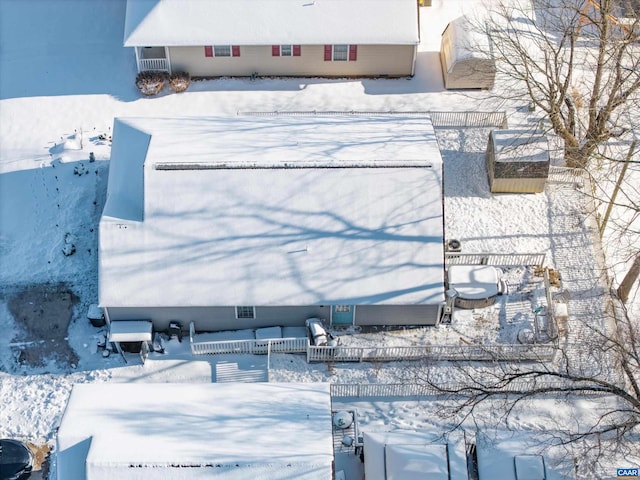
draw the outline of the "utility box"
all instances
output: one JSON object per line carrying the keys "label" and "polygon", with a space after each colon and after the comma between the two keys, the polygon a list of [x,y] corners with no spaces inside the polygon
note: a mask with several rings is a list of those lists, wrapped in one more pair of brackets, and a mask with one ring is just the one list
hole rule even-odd
{"label": "utility box", "polygon": [[494,193],[536,193],[544,191],[544,187],[548,178],[550,162],[548,139],[545,134],[532,130],[492,130],[489,135],[486,154],[486,158],[490,189]]}

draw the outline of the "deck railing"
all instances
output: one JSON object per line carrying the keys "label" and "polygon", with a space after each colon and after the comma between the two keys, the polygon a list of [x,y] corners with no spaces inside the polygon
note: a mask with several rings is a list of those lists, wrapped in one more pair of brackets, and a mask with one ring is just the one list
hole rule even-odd
{"label": "deck railing", "polygon": [[486,253],[475,253],[445,252],[445,265],[488,265],[500,267],[531,266],[543,266],[545,261],[545,253],[518,253],[508,254]]}
{"label": "deck railing", "polygon": [[146,58],[148,59],[140,58],[139,61],[139,71],[163,71],[168,72],[169,70],[168,62],[166,58]]}
{"label": "deck railing", "polygon": [[557,347],[552,344],[499,344],[495,345],[433,345],[398,347],[353,347],[339,346],[333,347],[309,346],[307,350],[307,362],[368,362],[420,360],[481,361],[549,361],[553,359],[557,351]]}
{"label": "deck railing", "polygon": [[227,354],[231,353],[250,354],[287,353],[306,353],[309,342],[307,338],[286,338],[264,339],[231,340],[227,341],[198,341],[193,324],[192,322],[190,325],[190,341],[192,354],[198,355],[209,354],[213,355],[218,354]]}

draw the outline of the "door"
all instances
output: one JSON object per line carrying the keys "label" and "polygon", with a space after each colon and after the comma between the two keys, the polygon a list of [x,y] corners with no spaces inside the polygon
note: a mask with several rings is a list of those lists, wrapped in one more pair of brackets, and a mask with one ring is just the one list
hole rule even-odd
{"label": "door", "polygon": [[331,325],[353,325],[355,306],[351,305],[332,305],[331,316]]}

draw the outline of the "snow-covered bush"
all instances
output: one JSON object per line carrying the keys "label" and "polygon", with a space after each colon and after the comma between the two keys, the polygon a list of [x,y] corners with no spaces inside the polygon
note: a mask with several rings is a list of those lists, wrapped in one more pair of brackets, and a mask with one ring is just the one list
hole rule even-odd
{"label": "snow-covered bush", "polygon": [[178,93],[186,90],[190,83],[190,76],[188,72],[180,71],[171,74],[169,78],[169,85],[172,90],[176,93]]}
{"label": "snow-covered bush", "polygon": [[139,91],[144,95],[150,96],[158,94],[163,88],[168,75],[164,72],[158,71],[145,71],[139,73],[136,78],[136,85]]}

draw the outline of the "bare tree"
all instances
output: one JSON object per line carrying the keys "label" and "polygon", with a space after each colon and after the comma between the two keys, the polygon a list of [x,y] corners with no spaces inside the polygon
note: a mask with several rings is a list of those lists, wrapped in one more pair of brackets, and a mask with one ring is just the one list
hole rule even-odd
{"label": "bare tree", "polygon": [[[545,114],[553,131],[564,141],[565,159],[568,166],[587,167],[590,160],[606,142],[624,135],[631,127],[623,114],[637,104],[640,87],[640,52],[638,19],[629,0],[498,0],[481,26],[490,38],[491,55],[496,59],[498,74],[503,82],[497,95],[510,99],[519,98],[527,99],[532,107]],[[632,20],[620,19],[621,12]],[[621,6],[629,7],[622,11]]]}
{"label": "bare tree", "polygon": [[630,455],[640,457],[640,325],[628,318],[624,304],[616,303],[616,324],[600,328],[594,326],[584,344],[559,346],[557,359],[549,364],[542,361],[532,364],[505,362],[482,364],[475,362],[449,364],[443,372],[442,365],[426,364],[409,373],[414,380],[429,385],[437,391],[448,396],[448,406],[439,412],[454,419],[458,425],[466,424],[483,405],[497,402],[500,407],[496,411],[496,421],[507,421],[517,407],[526,402],[534,405],[536,399],[545,398],[588,399],[600,408],[599,414],[591,419],[581,419],[580,424],[553,432],[555,443],[574,449],[588,446],[591,458],[581,460],[588,479],[601,461],[607,461],[617,453],[626,458]]}
{"label": "bare tree", "polygon": [[[612,141],[634,142],[631,133],[640,123],[640,114],[637,107],[640,103],[640,2],[636,0],[495,0],[488,9],[489,13],[475,26],[487,33],[490,51],[482,53],[495,57],[499,81],[493,94],[506,100],[521,99],[529,102],[530,108],[542,113],[547,125],[563,143],[565,161],[568,166],[588,169],[596,183],[593,192],[595,205],[605,203],[598,215],[606,214],[600,233],[609,219],[608,204],[618,210],[613,221],[609,222],[609,237],[617,247],[606,249],[611,268],[614,262],[629,264],[638,254],[640,204],[637,199],[638,187],[632,182],[618,183],[624,190],[611,192],[616,177],[622,180],[628,164],[638,164],[626,147],[612,147]],[[619,165],[624,163],[622,176],[618,177]]]}

